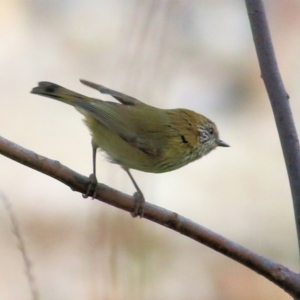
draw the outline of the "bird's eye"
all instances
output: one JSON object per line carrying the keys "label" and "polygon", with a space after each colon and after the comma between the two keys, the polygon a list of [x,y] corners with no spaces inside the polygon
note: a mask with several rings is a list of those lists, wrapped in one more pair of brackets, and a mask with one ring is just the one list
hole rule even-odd
{"label": "bird's eye", "polygon": [[209,130],[208,130],[210,135],[213,135],[214,133],[214,129],[213,128],[209,128]]}

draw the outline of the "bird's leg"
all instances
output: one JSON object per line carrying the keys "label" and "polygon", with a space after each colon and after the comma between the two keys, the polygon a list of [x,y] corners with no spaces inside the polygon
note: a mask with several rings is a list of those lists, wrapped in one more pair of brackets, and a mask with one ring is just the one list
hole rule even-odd
{"label": "bird's leg", "polygon": [[132,217],[136,217],[139,216],[142,218],[144,214],[144,208],[145,200],[144,196],[142,192],[138,186],[132,175],[129,170],[130,169],[124,168],[125,172],[126,171],[130,178],[133,184],[136,189],[136,191],[133,195],[136,201],[134,211],[131,213]]}
{"label": "bird's leg", "polygon": [[97,189],[97,185],[96,170],[96,156],[97,148],[93,142],[92,140],[92,155],[93,173],[89,175],[90,182],[87,191],[83,196],[85,198],[91,197],[94,198],[96,197]]}

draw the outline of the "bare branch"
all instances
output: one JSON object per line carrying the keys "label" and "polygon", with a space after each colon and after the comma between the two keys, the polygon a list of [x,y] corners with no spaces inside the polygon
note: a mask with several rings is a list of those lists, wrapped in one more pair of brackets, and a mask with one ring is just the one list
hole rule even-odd
{"label": "bare branch", "polygon": [[[263,257],[233,242],[186,218],[175,213],[147,202],[144,211],[144,218],[176,231],[225,255],[248,267],[267,278],[282,288],[290,294],[300,296],[300,283],[298,275],[285,267]],[[73,190],[82,193],[86,192],[89,182],[88,178],[79,174],[57,162],[37,154],[5,139],[0,136],[0,153],[9,158],[52,177],[60,181],[68,186]],[[103,184],[98,184],[96,199],[129,212],[132,212],[135,206],[134,198],[113,189]]]}
{"label": "bare branch", "polygon": [[297,231],[299,252],[300,254],[300,151],[299,142],[295,126],[291,109],[288,101],[289,97],[284,87],[277,63],[273,47],[262,0],[246,0],[246,4],[247,8],[257,54],[261,71],[261,75],[264,81],[271,104],[273,111],[280,139],[284,157],[288,174],[293,201]]}
{"label": "bare branch", "polygon": [[20,231],[20,228],[18,220],[14,212],[14,211],[10,202],[6,196],[0,190],[0,198],[3,202],[5,206],[7,212],[9,216],[12,228],[12,231],[16,237],[18,242],[18,247],[21,253],[22,257],[25,267],[25,274],[28,281],[31,294],[33,300],[38,300],[40,299],[38,289],[37,289],[35,277],[33,273],[33,269],[32,264],[29,258],[28,252],[26,248],[24,239]]}

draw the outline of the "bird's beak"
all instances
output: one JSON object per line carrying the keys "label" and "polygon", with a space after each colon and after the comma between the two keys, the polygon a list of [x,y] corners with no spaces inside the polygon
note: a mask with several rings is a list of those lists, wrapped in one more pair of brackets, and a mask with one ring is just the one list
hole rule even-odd
{"label": "bird's beak", "polygon": [[228,144],[221,140],[217,140],[217,142],[216,140],[217,146],[226,147],[230,147],[229,144]]}

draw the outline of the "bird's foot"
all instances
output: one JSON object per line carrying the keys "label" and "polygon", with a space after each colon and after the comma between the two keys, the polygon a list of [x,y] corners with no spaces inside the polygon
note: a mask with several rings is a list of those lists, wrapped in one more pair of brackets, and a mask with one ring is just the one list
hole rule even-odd
{"label": "bird's foot", "polygon": [[94,199],[96,197],[97,191],[97,184],[98,184],[96,176],[94,174],[90,174],[89,178],[90,182],[86,193],[82,195],[84,199],[85,198],[92,197]]}
{"label": "bird's foot", "polygon": [[132,217],[135,217],[133,218],[140,216],[138,217],[143,218],[144,214],[144,210],[145,200],[143,194],[136,192],[135,192],[133,196],[135,199],[135,205],[134,210],[135,211],[131,212]]}

